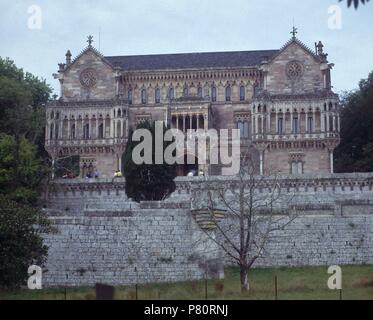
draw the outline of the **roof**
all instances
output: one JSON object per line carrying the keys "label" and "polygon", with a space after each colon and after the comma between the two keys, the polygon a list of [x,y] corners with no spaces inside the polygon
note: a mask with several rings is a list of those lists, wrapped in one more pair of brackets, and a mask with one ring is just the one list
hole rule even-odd
{"label": "roof", "polygon": [[146,55],[128,56],[106,56],[105,58],[115,67],[119,67],[126,71],[155,70],[186,69],[207,68],[228,68],[258,66],[264,59],[268,60],[280,50],[260,50],[258,51],[244,51],[222,52],[191,53],[173,54]]}

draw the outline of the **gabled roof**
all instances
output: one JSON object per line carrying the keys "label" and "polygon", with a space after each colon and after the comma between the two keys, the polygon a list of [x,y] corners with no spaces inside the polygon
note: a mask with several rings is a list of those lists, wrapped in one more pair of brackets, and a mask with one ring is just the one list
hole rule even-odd
{"label": "gabled roof", "polygon": [[71,68],[75,63],[77,61],[86,53],[90,51],[92,52],[101,59],[103,59],[101,60],[112,68],[114,68],[114,66],[100,53],[97,49],[92,46],[88,46],[79,53],[72,61],[64,70],[64,72],[65,72]]}
{"label": "gabled roof", "polygon": [[317,54],[301,41],[298,38],[294,37],[293,37],[280,48],[280,50],[278,50],[276,54],[275,54],[269,59],[272,60],[273,60],[289,47],[290,45],[294,43],[301,47],[301,48],[309,54],[315,59],[320,62],[320,58]]}
{"label": "gabled roof", "polygon": [[159,70],[184,69],[211,68],[224,68],[247,67],[251,67],[258,66],[264,60],[268,60],[278,52],[278,50],[261,50],[259,51],[244,51],[222,52],[185,53],[177,54],[140,55],[132,56],[109,56],[105,57],[113,66],[121,68],[126,71]]}

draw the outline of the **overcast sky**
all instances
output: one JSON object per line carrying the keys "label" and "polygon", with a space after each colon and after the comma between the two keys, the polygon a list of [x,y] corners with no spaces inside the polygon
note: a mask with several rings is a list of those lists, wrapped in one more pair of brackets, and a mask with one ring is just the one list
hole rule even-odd
{"label": "overcast sky", "polygon": [[[60,87],[52,75],[57,69],[57,63],[64,62],[66,50],[70,49],[74,58],[85,47],[87,35],[92,34],[95,42],[92,44],[105,55],[122,55],[195,52],[279,49],[291,37],[290,33],[293,21],[299,30],[298,38],[313,50],[315,41],[322,40],[329,55],[329,61],[335,64],[332,78],[335,91],[339,92],[356,88],[361,78],[366,78],[369,72],[373,70],[373,3],[369,3],[358,10],[347,9],[345,1],[339,5],[342,9],[342,25],[340,29],[331,29],[328,24],[331,15],[328,11],[329,6],[338,4],[338,0],[269,0],[265,1],[255,0],[119,0],[94,1],[82,0],[78,1],[40,0],[0,0],[0,57],[9,57],[16,62],[17,66],[47,80],[58,95]],[[41,29],[29,28],[35,14],[27,12],[33,4],[41,8]],[[101,35],[99,44],[99,29]]]}

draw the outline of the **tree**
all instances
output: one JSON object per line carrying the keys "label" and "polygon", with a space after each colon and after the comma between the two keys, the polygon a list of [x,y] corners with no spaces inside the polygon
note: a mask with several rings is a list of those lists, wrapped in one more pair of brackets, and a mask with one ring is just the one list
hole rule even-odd
{"label": "tree", "polygon": [[48,171],[46,164],[48,160],[44,145],[44,130],[45,106],[51,91],[50,87],[42,80],[16,67],[12,60],[0,58],[0,274],[0,287],[17,287],[25,282],[27,275],[27,267],[34,263],[41,265],[46,260],[47,250],[39,233],[51,231],[47,218],[41,207],[40,193]]}
{"label": "tree", "polygon": [[45,107],[51,94],[51,90],[50,86],[46,84],[45,80],[41,80],[29,73],[17,68],[13,61],[9,59],[2,59],[0,56],[0,132],[12,135],[18,139],[24,137],[38,146],[38,154],[44,157],[47,155],[44,146]]}
{"label": "tree", "polygon": [[11,200],[24,205],[34,206],[38,204],[42,181],[45,177],[48,170],[37,156],[37,147],[29,142],[26,138],[22,138],[17,141],[16,137],[4,134],[0,134],[0,193]]}
{"label": "tree", "polygon": [[367,78],[360,81],[358,90],[346,93],[341,100],[342,104],[341,117],[341,142],[336,151],[336,172],[352,172],[356,171],[365,172],[373,170],[371,164],[373,161],[373,156],[368,145],[373,144],[373,71]]}
{"label": "tree", "polygon": [[[357,9],[359,5],[360,1],[363,5],[364,4],[368,2],[370,1],[368,0],[347,0],[347,4],[349,8],[353,3],[356,10]],[[339,0],[339,2],[341,2],[344,0]]]}
{"label": "tree", "polygon": [[16,288],[25,283],[28,276],[27,271],[29,266],[34,264],[42,266],[47,258],[47,247],[43,244],[43,240],[40,234],[53,231],[45,212],[38,209],[23,205],[11,200],[4,195],[0,195],[0,284],[0,288],[12,289]]}
{"label": "tree", "polygon": [[[138,202],[143,201],[158,201],[164,199],[175,190],[174,178],[176,177],[176,165],[169,165],[165,163],[161,164],[155,164],[155,122],[144,121],[139,124],[136,129],[146,129],[150,131],[152,138],[152,164],[146,164],[136,165],[133,160],[133,151],[140,142],[136,142],[132,140],[133,133],[130,129],[129,138],[123,158],[124,175],[126,180],[126,193],[128,197],[133,199]],[[173,142],[163,143],[163,151]],[[164,125],[163,129],[164,133],[168,128]]]}
{"label": "tree", "polygon": [[[263,257],[268,240],[275,231],[282,230],[296,218],[295,208],[290,208],[292,196],[282,197],[281,190],[276,176],[265,177],[255,175],[254,165],[251,160],[246,160],[241,167],[239,174],[223,185],[219,179],[214,184],[214,178],[206,177],[200,188],[194,191],[192,202],[193,212],[198,215],[205,215],[203,222],[207,219],[214,230],[212,234],[211,228],[203,229],[205,233],[240,269],[240,280],[242,293],[250,289],[248,274],[257,259]],[[264,192],[258,192],[261,187]]]}

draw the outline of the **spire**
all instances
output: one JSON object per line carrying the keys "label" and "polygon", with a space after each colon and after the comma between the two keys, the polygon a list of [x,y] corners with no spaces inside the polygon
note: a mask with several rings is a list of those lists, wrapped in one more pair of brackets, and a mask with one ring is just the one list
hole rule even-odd
{"label": "spire", "polygon": [[88,47],[92,47],[93,37],[92,35],[89,35],[87,38]]}
{"label": "spire", "polygon": [[293,25],[292,31],[290,33],[292,34],[292,38],[295,39],[296,39],[296,34],[298,33],[298,29]]}
{"label": "spire", "polygon": [[68,50],[65,55],[66,57],[66,64],[67,66],[71,64],[71,55],[72,57],[70,50]]}

